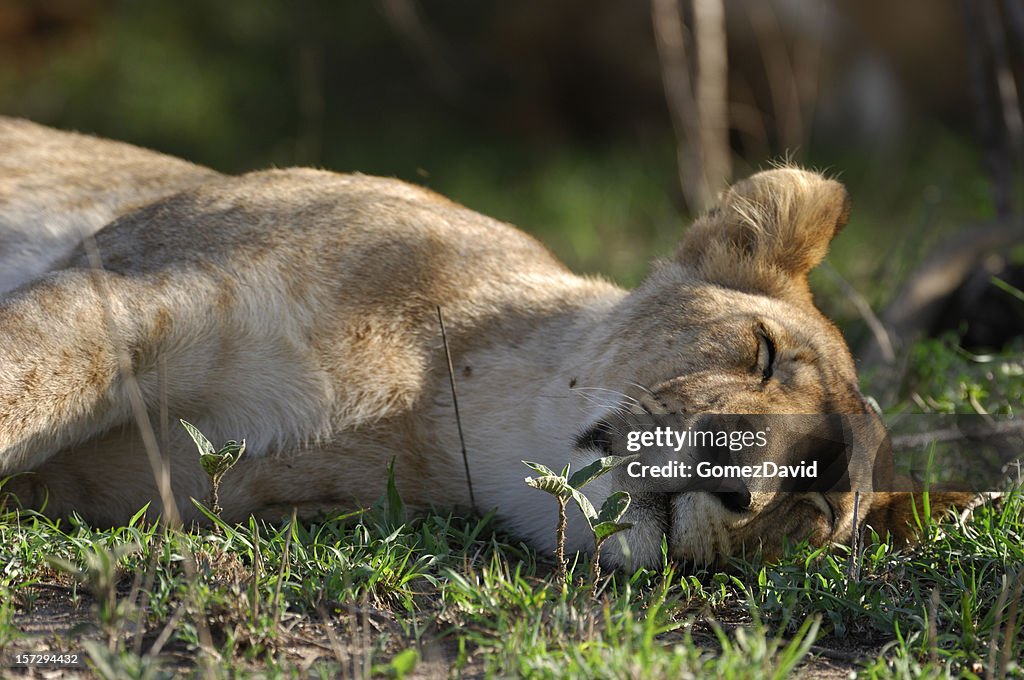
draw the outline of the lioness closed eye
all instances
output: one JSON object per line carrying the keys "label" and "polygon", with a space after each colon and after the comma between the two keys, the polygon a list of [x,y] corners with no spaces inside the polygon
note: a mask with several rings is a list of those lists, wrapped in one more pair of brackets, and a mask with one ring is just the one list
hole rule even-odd
{"label": "lioness closed eye", "polygon": [[[398,489],[411,507],[469,505],[436,307],[444,309],[477,507],[496,510],[507,528],[543,550],[553,546],[555,514],[548,501],[524,485],[522,459],[578,467],[608,453],[628,454],[617,430],[626,414],[653,414],[686,423],[707,414],[859,414],[877,424],[858,390],[853,362],[839,332],[814,307],[806,278],[846,220],[849,200],[841,184],[795,167],[769,170],[739,183],[688,230],[675,256],[659,263],[636,291],[573,274],[531,236],[401,181],[304,169],[271,170],[230,177],[143,149],[0,118],[0,476],[21,472],[6,487],[25,503],[58,515],[75,511],[94,523],[123,522],[148,501],[160,512],[159,461],[151,461],[136,428],[131,396],[136,384],[164,447],[173,497],[187,520],[199,518],[188,497],[207,498],[209,483],[183,430],[160,427],[161,413],[193,422],[215,442],[246,438],[249,452],[224,481],[220,500],[229,521],[294,505],[302,509],[369,505],[382,493],[392,458]],[[635,525],[605,550],[611,564],[660,562],[663,537],[673,557],[706,562],[756,548],[775,554],[786,539],[846,540],[852,531],[852,488],[806,491],[737,487],[717,492],[662,489],[621,469],[586,488],[596,505],[617,488],[632,492],[633,504],[623,520]],[[902,533],[910,508],[901,494],[864,494],[860,510],[876,527]],[[590,542],[581,516],[570,517],[569,548],[585,549]],[[743,456],[784,456],[784,451],[747,448]],[[134,381],[120,369],[120,351],[128,357]],[[103,270],[91,268],[89,253],[100,254]],[[95,251],[81,244],[93,234]]]}

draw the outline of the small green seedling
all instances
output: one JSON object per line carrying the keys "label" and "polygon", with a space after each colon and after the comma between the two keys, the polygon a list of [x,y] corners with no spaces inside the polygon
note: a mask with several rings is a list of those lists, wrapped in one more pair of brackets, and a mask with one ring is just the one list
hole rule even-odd
{"label": "small green seedling", "polygon": [[211,480],[211,495],[209,501],[212,513],[219,517],[222,510],[219,503],[219,487],[224,474],[236,464],[245,450],[245,440],[238,442],[234,440],[228,440],[220,450],[216,450],[210,441],[200,430],[190,423],[183,419],[179,421],[190,435],[199,450],[201,466]]}
{"label": "small green seedling", "polygon": [[118,584],[121,578],[119,565],[124,558],[141,550],[138,543],[126,543],[108,549],[98,544],[94,547],[81,546],[81,556],[84,564],[81,568],[71,561],[55,556],[46,557],[47,563],[56,570],[72,576],[87,586],[94,599],[93,610],[107,636],[110,647],[124,635],[123,626],[131,610],[134,603],[131,599],[118,599]]}
{"label": "small green seedling", "polygon": [[524,480],[529,486],[542,490],[554,496],[558,503],[559,521],[556,530],[556,558],[559,578],[564,582],[567,576],[564,552],[566,521],[566,503],[572,498],[583,513],[593,534],[595,545],[591,566],[592,584],[595,589],[600,573],[599,558],[602,545],[612,535],[630,528],[632,524],[619,522],[631,502],[628,492],[620,491],[610,494],[598,512],[581,490],[585,485],[625,463],[629,458],[617,456],[609,456],[601,458],[569,476],[569,465],[565,466],[559,474],[542,464],[526,461],[521,461],[542,476],[534,478],[528,477]]}

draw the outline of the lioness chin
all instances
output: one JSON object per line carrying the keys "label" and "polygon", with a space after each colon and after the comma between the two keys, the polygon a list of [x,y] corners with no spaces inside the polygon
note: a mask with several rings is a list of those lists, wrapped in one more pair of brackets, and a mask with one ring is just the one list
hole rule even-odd
{"label": "lioness chin", "polygon": [[[6,485],[22,502],[58,516],[75,511],[93,523],[122,523],[148,501],[154,514],[173,511],[161,503],[161,488],[185,521],[201,519],[189,498],[206,499],[210,485],[183,430],[166,424],[186,418],[215,442],[246,438],[247,454],[225,478],[220,494],[225,518],[371,504],[384,491],[389,460],[401,495],[411,507],[470,505],[436,307],[445,315],[476,508],[496,511],[505,527],[543,551],[554,547],[555,504],[525,485],[522,459],[578,468],[608,453],[627,453],[601,435],[630,412],[688,421],[705,414],[856,414],[874,420],[859,391],[852,359],[838,330],[814,308],[807,277],[847,218],[848,196],[839,183],[797,168],[770,169],[739,183],[688,230],[676,254],[656,265],[636,291],[573,274],[532,237],[421,188],[395,180],[306,169],[272,170],[231,177],[143,149],[0,118],[0,476],[18,474]],[[838,490],[797,492],[766,489],[722,492],[657,490],[618,470],[586,488],[595,506],[616,489],[631,491],[633,502],[623,520],[634,525],[603,553],[611,566],[660,563],[664,538],[672,558],[714,563],[741,551],[776,554],[786,540],[845,541],[853,531],[853,488],[870,491],[870,478]],[[859,511],[879,529],[903,533],[911,510],[904,494],[864,493]],[[582,515],[570,515],[567,548],[586,550],[591,539]],[[162,457],[142,443],[147,410]]]}

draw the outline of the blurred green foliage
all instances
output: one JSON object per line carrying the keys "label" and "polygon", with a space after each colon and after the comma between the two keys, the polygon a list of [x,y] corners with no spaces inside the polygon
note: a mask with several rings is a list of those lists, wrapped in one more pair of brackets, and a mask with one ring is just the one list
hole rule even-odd
{"label": "blurred green foliage", "polygon": [[[589,53],[570,64],[551,60],[544,68],[568,71],[565,93],[530,91],[529,67],[511,58],[534,48],[534,43],[508,46],[516,37],[556,31],[536,44],[565,43],[565,50],[578,49],[579,35],[557,35],[560,2],[549,13],[515,13],[495,2],[457,3],[422,1],[420,10],[436,33],[452,74],[430,61],[430,48],[412,46],[382,2],[247,0],[161,2],[157,0],[10,0],[15,15],[0,13],[0,37],[8,33],[0,62],[0,112],[136,143],[230,172],[299,164],[398,177],[426,185],[477,210],[518,225],[538,236],[573,268],[633,285],[642,278],[652,257],[669,253],[687,224],[677,183],[675,142],[666,111],[648,112],[649,98],[617,96],[614,68],[648,74],[636,43],[636,64],[603,64]],[[946,234],[993,215],[989,189],[971,133],[950,130],[925,113],[911,121],[897,147],[865,146],[817,134],[804,148],[774,152],[834,174],[848,184],[855,205],[852,220],[831,251],[832,265],[877,309],[885,303],[923,255]],[[866,337],[865,325],[835,280],[816,271],[811,280],[825,314],[837,319],[854,347]],[[588,93],[604,87],[618,103],[589,111]],[[772,158],[735,158],[737,177],[767,164]],[[637,40],[637,28],[623,27],[623,40]],[[18,31],[9,16],[28,17]],[[506,54],[511,62],[493,63],[496,54]]]}
{"label": "blurred green foliage", "polygon": [[923,411],[941,413],[968,413],[997,414],[1010,416],[1019,415],[1024,399],[1024,343],[1019,339],[1000,353],[981,355],[972,354],[959,347],[955,334],[946,334],[939,338],[922,340],[915,344],[910,354],[911,397]]}

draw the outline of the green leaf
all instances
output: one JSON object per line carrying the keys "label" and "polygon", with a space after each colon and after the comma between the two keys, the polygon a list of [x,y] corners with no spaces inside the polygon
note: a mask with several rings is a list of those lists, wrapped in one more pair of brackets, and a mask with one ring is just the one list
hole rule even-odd
{"label": "green leaf", "polygon": [[633,527],[633,523],[601,522],[591,526],[596,541],[600,542],[615,534]]}
{"label": "green leaf", "polygon": [[238,442],[234,440],[229,440],[218,452],[219,455],[231,461],[231,465],[238,461],[244,452],[246,447],[245,440]]}
{"label": "green leaf", "polygon": [[200,453],[200,464],[210,478],[219,478],[236,464],[245,450],[245,441],[238,442],[230,439],[218,452]]}
{"label": "green leaf", "polygon": [[632,457],[615,456],[608,456],[599,459],[579,470],[569,478],[569,484],[574,488],[579,489],[606,473],[618,467],[628,460],[632,459]]}
{"label": "green leaf", "polygon": [[778,666],[771,676],[772,680],[780,680],[789,676],[803,658],[809,653],[810,649],[817,639],[821,621],[821,614],[806,618],[788,645],[779,652],[777,661]]}
{"label": "green leaf", "polygon": [[613,522],[618,522],[629,507],[631,500],[629,493],[621,490],[610,495],[603,503],[597,517],[597,523]]}
{"label": "green leaf", "polygon": [[150,506],[152,502],[147,502],[141,509],[132,516],[127,526],[130,527],[135,527],[141,518],[144,517]]}
{"label": "green leaf", "polygon": [[557,475],[545,475],[545,476],[534,478],[528,477],[524,480],[527,485],[544,491],[553,495],[564,498],[568,498],[573,490],[568,485],[564,477]]}
{"label": "green leaf", "polygon": [[395,461],[393,457],[388,465],[387,471],[388,475],[387,479],[386,500],[387,505],[386,510],[387,517],[392,527],[405,524],[407,518],[404,505],[395,483],[394,468]]}
{"label": "green leaf", "polygon": [[588,498],[579,490],[567,485],[567,487],[571,496],[584,515],[591,526],[596,519],[598,514],[594,507]]}
{"label": "green leaf", "polygon": [[213,477],[218,477],[222,475],[224,471],[222,468],[223,459],[215,453],[206,453],[200,455],[200,462],[201,466],[208,476]]}
{"label": "green leaf", "polygon": [[215,449],[212,444],[200,430],[190,423],[182,419],[179,420],[182,425],[190,435],[198,449],[200,454],[202,455],[215,453]]}
{"label": "green leaf", "polygon": [[394,676],[400,679],[405,677],[413,671],[419,659],[419,652],[414,648],[409,648],[397,654],[390,662],[390,669]]}
{"label": "green leaf", "polygon": [[1024,292],[1005,281],[993,275],[990,279],[991,283],[1001,290],[1007,293],[1018,300],[1024,303]]}
{"label": "green leaf", "polygon": [[555,472],[543,464],[529,461],[522,460],[523,463],[542,476],[557,476]]}
{"label": "green leaf", "polygon": [[70,561],[54,556],[45,556],[44,560],[49,566],[55,570],[72,576],[78,578],[83,578],[86,572]]}
{"label": "green leaf", "polygon": [[201,502],[195,498],[189,497],[191,502],[200,512],[208,520],[219,530],[227,535],[235,533],[233,528],[222,520],[219,516],[215,514]]}

